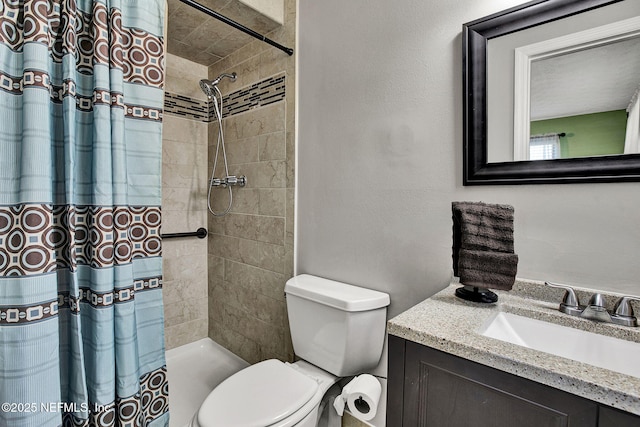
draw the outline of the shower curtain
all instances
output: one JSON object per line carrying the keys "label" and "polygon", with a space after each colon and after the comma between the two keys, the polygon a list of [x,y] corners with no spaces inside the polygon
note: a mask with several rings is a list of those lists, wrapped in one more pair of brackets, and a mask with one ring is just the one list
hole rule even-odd
{"label": "shower curtain", "polygon": [[164,0],[2,0],[0,10],[0,426],[168,426],[168,390],[164,354],[160,220],[161,184],[161,128],[164,76],[164,53],[163,42]]}

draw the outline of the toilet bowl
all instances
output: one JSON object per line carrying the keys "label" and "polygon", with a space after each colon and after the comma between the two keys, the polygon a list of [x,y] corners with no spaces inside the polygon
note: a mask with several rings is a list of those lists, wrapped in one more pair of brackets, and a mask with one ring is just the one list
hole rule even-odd
{"label": "toilet bowl", "polygon": [[[331,387],[342,378],[360,374],[376,366],[380,359],[384,342],[386,322],[386,308],[390,302],[388,294],[305,274],[289,279],[285,286],[287,308],[294,351],[301,360],[291,364],[274,359],[263,361],[248,367],[226,379],[209,394],[191,421],[191,427],[317,427],[320,416],[320,408],[328,403]],[[338,417],[325,417],[340,424]]]}
{"label": "toilet bowl", "polygon": [[328,389],[340,379],[304,361],[299,361],[291,364],[272,359],[253,365],[233,375],[223,382],[211,392],[191,421],[190,427],[221,427],[226,426],[243,427],[316,427],[319,414],[320,404]]}

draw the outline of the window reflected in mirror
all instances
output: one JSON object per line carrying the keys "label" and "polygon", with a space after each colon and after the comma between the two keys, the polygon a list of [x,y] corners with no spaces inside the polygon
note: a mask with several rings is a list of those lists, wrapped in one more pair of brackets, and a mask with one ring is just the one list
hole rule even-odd
{"label": "window reflected in mirror", "polygon": [[602,44],[532,61],[530,67],[530,125],[529,160],[542,160],[612,155],[636,152],[638,143],[634,141],[634,132],[627,132],[629,126],[633,127],[634,116],[630,115],[640,83],[640,36],[624,40]]}

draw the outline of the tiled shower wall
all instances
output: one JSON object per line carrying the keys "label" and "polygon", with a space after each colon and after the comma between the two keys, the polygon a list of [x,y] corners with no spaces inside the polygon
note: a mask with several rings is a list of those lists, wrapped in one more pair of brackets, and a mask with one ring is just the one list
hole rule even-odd
{"label": "tiled shower wall", "polygon": [[[186,232],[207,226],[206,186],[207,182],[207,123],[200,112],[207,102],[199,87],[199,80],[208,76],[206,67],[168,53],[166,60],[165,108],[163,122],[162,210],[163,216],[162,233]],[[165,312],[165,341],[167,350],[207,336],[207,239],[191,238],[163,239],[163,293]],[[177,102],[182,108],[173,107]]]}
{"label": "tiled shower wall", "polygon": [[[214,78],[222,72],[235,72],[239,75],[235,82],[224,80],[220,87],[223,94],[227,95],[271,79],[282,79],[286,90],[276,100],[259,89],[254,96],[262,99],[244,111],[230,114],[223,122],[230,175],[247,175],[248,183],[244,188],[235,187],[233,191],[233,207],[229,215],[218,219],[209,214],[209,337],[251,363],[270,358],[293,360],[284,295],[284,284],[293,273],[294,168],[295,160],[294,137],[294,97],[295,79],[294,58],[260,41],[254,41],[209,68],[209,78]],[[285,0],[285,25],[266,36],[288,47],[295,47],[295,0]],[[218,123],[209,124],[209,168],[213,165],[218,129]],[[228,204],[228,191],[217,187],[213,192],[215,210],[223,210]],[[219,167],[216,176],[224,176]]]}

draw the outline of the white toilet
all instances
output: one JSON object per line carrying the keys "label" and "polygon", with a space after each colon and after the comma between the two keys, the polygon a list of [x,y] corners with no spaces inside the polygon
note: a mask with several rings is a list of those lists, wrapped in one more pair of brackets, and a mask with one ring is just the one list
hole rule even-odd
{"label": "white toilet", "polygon": [[326,392],[342,377],[357,375],[373,368],[379,363],[385,338],[386,308],[390,302],[388,294],[304,274],[290,279],[285,286],[288,313],[293,345],[296,356],[302,359],[292,364],[273,359],[264,361],[248,367],[225,380],[208,395],[191,422],[191,427],[314,427],[318,425],[320,405]]}

